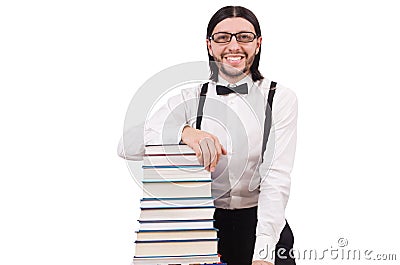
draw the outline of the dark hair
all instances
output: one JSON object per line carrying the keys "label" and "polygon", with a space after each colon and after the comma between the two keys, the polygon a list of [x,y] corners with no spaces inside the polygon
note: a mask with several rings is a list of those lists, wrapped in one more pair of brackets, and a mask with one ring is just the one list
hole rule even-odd
{"label": "dark hair", "polygon": [[[257,18],[252,11],[246,8],[239,6],[225,6],[217,11],[212,17],[209,22],[207,29],[207,39],[210,38],[215,27],[218,23],[227,18],[238,17],[244,18],[250,22],[254,27],[257,37],[261,36],[261,31],[259,23]],[[258,69],[259,65],[261,50],[261,46],[260,46],[258,54],[255,56],[254,61],[250,69],[252,76],[253,81],[261,80],[264,78]],[[210,73],[210,79],[214,81],[218,81],[218,67],[214,60],[213,56],[210,55],[207,50],[208,55],[209,59]]]}

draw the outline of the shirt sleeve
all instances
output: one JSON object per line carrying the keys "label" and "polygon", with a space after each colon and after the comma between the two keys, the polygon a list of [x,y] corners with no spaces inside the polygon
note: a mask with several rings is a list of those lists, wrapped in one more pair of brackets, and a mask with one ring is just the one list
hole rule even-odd
{"label": "shirt sleeve", "polygon": [[280,234],[285,225],[285,210],[289,195],[291,181],[290,176],[293,166],[296,147],[297,133],[297,116],[298,110],[297,99],[294,93],[288,89],[283,87],[281,92],[278,86],[276,93],[272,109],[272,125],[263,162],[259,167],[261,178],[259,199],[258,202],[258,221],[256,231],[256,239],[253,260],[262,260],[274,263],[274,253],[275,247],[280,237]]}
{"label": "shirt sleeve", "polygon": [[150,144],[178,144],[181,139],[181,134],[183,129],[187,124],[187,116],[186,103],[181,93],[168,99],[166,103],[164,104],[157,110],[146,120],[144,128],[144,141],[145,145]]}
{"label": "shirt sleeve", "polygon": [[143,134],[144,128],[144,124],[142,123],[135,126],[130,127],[129,129],[125,130],[119,142],[117,152],[119,156],[127,160],[139,161],[143,160],[144,150]]}
{"label": "shirt sleeve", "polygon": [[175,95],[165,100],[163,104],[149,114],[144,123],[132,127],[125,131],[118,145],[118,155],[125,159],[138,161],[143,160],[144,150],[144,145],[156,144],[154,145],[165,144],[176,144],[180,143],[183,128],[189,123],[191,114],[193,117],[193,107],[197,105],[197,100],[198,88],[184,89],[177,95]]}

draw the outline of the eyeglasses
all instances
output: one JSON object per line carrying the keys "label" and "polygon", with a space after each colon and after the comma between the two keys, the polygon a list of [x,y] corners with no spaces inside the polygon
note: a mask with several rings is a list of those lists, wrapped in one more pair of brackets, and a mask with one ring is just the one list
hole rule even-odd
{"label": "eyeglasses", "polygon": [[257,36],[257,35],[251,32],[240,32],[236,33],[220,32],[216,32],[218,33],[214,33],[210,38],[212,40],[217,43],[229,43],[234,35],[235,37],[237,42],[245,43],[249,43],[255,40]]}

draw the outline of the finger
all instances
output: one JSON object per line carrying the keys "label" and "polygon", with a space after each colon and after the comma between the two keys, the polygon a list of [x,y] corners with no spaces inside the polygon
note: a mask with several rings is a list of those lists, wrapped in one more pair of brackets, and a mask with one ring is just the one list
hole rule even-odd
{"label": "finger", "polygon": [[221,145],[222,154],[225,155],[227,155],[227,150]]}
{"label": "finger", "polygon": [[206,143],[207,142],[210,154],[210,172],[214,172],[215,170],[216,165],[218,161],[217,156],[217,150],[215,144],[215,142],[211,139],[207,139]]}
{"label": "finger", "polygon": [[203,164],[204,161],[203,160],[202,152],[200,146],[197,144],[190,146],[196,154],[196,156],[198,160],[201,163],[199,164]]}
{"label": "finger", "polygon": [[222,146],[219,141],[217,137],[215,137],[213,138],[214,142],[214,145],[216,153],[215,162],[215,166],[217,165],[220,159],[220,157],[222,153]]}
{"label": "finger", "polygon": [[200,139],[199,144],[202,154],[203,160],[203,164],[206,170],[209,171],[210,171],[210,161],[211,163],[210,157],[210,153],[207,142],[206,138],[205,138],[201,140]]}

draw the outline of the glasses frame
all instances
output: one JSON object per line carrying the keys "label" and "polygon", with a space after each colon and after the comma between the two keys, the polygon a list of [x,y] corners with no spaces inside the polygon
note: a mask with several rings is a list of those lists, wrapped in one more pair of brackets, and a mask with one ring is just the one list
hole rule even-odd
{"label": "glasses frame", "polygon": [[[223,32],[217,32],[213,34],[208,38],[216,43],[221,44],[223,44],[230,43],[232,39],[233,35],[234,36],[237,42],[242,43],[250,43],[252,42],[259,37],[258,35],[252,32],[249,32],[244,31],[235,33]],[[239,41],[236,36],[236,35],[240,34],[244,34],[242,33],[249,33],[253,35],[254,35],[254,39],[251,41],[247,42]],[[218,42],[214,40],[214,36],[217,34],[219,34],[222,33],[230,35],[229,41],[225,42]]]}

